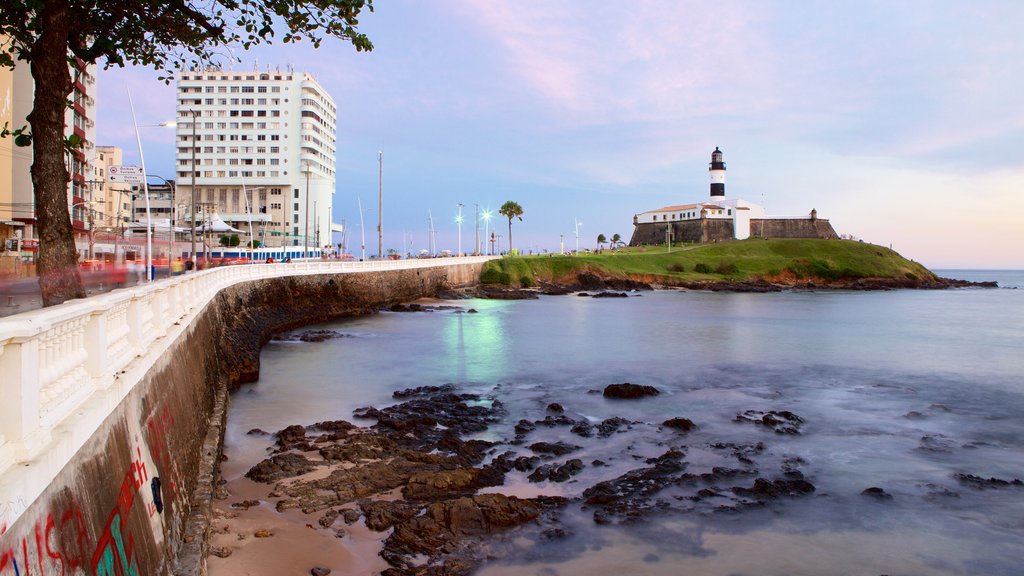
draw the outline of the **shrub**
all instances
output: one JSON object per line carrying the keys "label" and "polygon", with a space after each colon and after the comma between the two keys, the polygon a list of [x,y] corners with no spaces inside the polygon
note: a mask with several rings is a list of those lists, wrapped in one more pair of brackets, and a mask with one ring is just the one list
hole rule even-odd
{"label": "shrub", "polygon": [[524,288],[528,288],[533,286],[533,280],[529,275],[524,275],[520,277],[519,283],[520,281],[520,286]]}
{"label": "shrub", "polygon": [[685,272],[685,265],[678,263],[672,263],[667,266],[667,270],[670,272]]}
{"label": "shrub", "polygon": [[711,267],[704,263],[697,263],[694,267],[694,271],[698,273],[711,273]]}
{"label": "shrub", "polygon": [[481,272],[480,279],[481,283],[486,284],[510,284],[511,278],[509,274],[496,268],[487,268]]}
{"label": "shrub", "polygon": [[719,274],[735,274],[738,270],[734,263],[730,263],[722,262],[716,267],[715,272]]}

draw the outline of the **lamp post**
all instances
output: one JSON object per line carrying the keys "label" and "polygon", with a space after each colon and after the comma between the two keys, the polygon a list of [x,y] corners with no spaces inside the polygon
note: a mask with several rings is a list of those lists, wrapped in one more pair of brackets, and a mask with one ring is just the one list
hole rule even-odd
{"label": "lamp post", "polygon": [[175,187],[172,182],[158,175],[148,173],[147,178],[156,178],[161,180],[168,189],[171,197],[170,205],[171,203],[172,216],[168,218],[168,237],[169,241],[168,250],[168,278],[172,277],[171,256],[174,242],[173,219],[173,210],[174,204],[173,200],[175,196]]}
{"label": "lamp post", "polygon": [[575,225],[576,250],[575,254],[578,256],[579,254],[579,229],[584,224],[574,217]]}
{"label": "lamp post", "polygon": [[304,235],[304,254],[303,258],[308,260],[309,254],[309,230],[308,226],[309,214],[309,188],[310,166],[308,162],[304,164],[304,170],[306,177],[305,211]]}
{"label": "lamp post", "polygon": [[[488,237],[489,223],[490,219],[493,215],[489,210],[485,210],[482,216],[485,222],[485,243]],[[490,254],[493,255],[493,237],[491,237],[491,245]]]}
{"label": "lamp post", "polygon": [[363,217],[363,210],[361,204],[361,198],[357,196],[357,200],[359,209],[360,222],[361,240],[361,257],[360,261],[365,261],[365,233]]}
{"label": "lamp post", "polygon": [[138,125],[130,90],[128,90],[128,97],[139,150],[140,160],[143,178],[142,182],[145,199],[147,219],[147,244],[145,264],[147,282],[152,282],[153,278],[152,269],[152,223],[149,198],[148,186],[146,182],[146,170],[139,129],[141,127],[174,127],[176,123],[168,122],[152,125]]}
{"label": "lamp post", "polygon": [[564,255],[564,234],[560,234],[560,255]]}
{"label": "lamp post", "polygon": [[378,151],[379,173],[379,209],[378,238],[378,258],[383,260],[383,198],[382,175],[382,169],[383,155],[382,151]]}
{"label": "lamp post", "polygon": [[459,210],[458,215],[456,219],[458,226],[458,249],[457,256],[462,256],[461,241],[461,234],[463,218],[462,213],[462,208],[465,206],[461,203],[458,203],[457,206]]}

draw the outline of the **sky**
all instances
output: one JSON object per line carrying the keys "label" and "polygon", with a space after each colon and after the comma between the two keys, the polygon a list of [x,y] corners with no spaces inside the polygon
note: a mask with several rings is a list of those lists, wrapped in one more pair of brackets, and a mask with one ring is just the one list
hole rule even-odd
{"label": "sky", "polygon": [[[225,53],[224,69],[285,68],[311,72],[333,97],[338,107],[336,220],[349,226],[349,251],[359,253],[359,200],[363,201],[367,254],[376,253],[377,151],[383,151],[384,247],[417,251],[427,247],[428,212],[433,217],[438,249],[458,249],[457,204],[463,203],[462,249],[473,250],[475,209],[496,211],[507,199],[521,203],[525,216],[512,224],[513,247],[538,252],[575,248],[574,222],[579,219],[579,247],[596,248],[596,235],[631,237],[632,215],[664,206],[707,200],[709,188],[708,161],[716,145],[725,153],[727,195],[763,204],[770,215],[805,215],[813,208],[840,233],[890,247],[930,268],[1024,268],[1024,12],[1022,1],[744,2],[553,0],[378,0],[373,13],[363,13],[359,27],[376,45],[372,53],[358,53],[344,40],[325,41],[321,46],[276,44]],[[125,68],[98,72],[97,144],[122,146],[127,164],[138,160],[126,93],[131,91],[140,125],[174,120],[175,94],[151,68]],[[174,130],[144,127],[141,135],[149,173],[174,174]],[[507,249],[508,221],[500,216],[492,221]]]}

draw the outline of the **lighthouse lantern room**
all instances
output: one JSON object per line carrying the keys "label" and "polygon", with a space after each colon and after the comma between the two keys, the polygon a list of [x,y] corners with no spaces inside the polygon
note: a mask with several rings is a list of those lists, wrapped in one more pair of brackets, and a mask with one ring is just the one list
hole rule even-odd
{"label": "lighthouse lantern room", "polygon": [[723,154],[716,145],[716,147],[712,154],[709,170],[711,183],[710,188],[710,195],[713,200],[717,199],[721,199],[725,197],[725,175],[726,167],[723,158]]}

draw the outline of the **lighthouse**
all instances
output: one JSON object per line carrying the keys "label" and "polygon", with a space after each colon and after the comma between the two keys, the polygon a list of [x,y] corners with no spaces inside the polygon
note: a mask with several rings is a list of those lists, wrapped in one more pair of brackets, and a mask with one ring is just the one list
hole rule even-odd
{"label": "lighthouse", "polygon": [[716,147],[712,154],[709,168],[711,185],[710,186],[710,194],[711,200],[717,200],[724,199],[725,195],[725,175],[726,167],[723,158],[723,154],[716,145]]}

